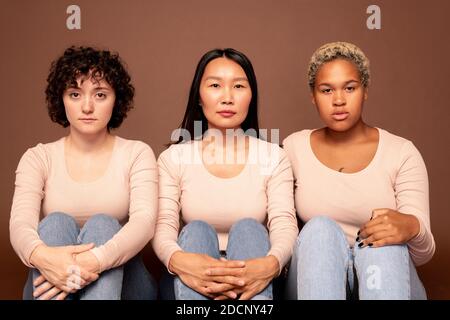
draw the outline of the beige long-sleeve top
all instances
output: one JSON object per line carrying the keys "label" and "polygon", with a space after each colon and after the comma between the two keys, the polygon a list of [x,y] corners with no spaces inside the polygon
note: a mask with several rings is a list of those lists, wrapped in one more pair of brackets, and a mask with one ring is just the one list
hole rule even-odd
{"label": "beige long-sleeve top", "polygon": [[173,145],[162,153],[158,159],[159,175],[159,212],[155,236],[153,240],[153,246],[156,253],[163,263],[168,267],[169,260],[175,251],[182,250],[177,243],[178,236],[180,229],[180,218],[184,224],[194,220],[202,220],[213,226],[218,233],[219,245],[221,250],[226,250],[229,230],[234,223],[243,218],[253,218],[262,223],[266,224],[269,232],[271,247],[268,255],[273,255],[278,259],[281,269],[290,258],[298,232],[293,195],[293,177],[290,163],[284,151],[279,146],[250,136],[249,153],[245,167],[236,177],[228,178],[220,178],[210,173],[204,165],[199,148],[200,141],[191,141],[186,143]]}
{"label": "beige long-sleeve top", "polygon": [[25,265],[31,267],[30,256],[34,249],[43,242],[37,232],[38,223],[44,217],[53,212],[63,212],[74,217],[81,228],[92,215],[101,213],[110,215],[118,220],[123,226],[117,234],[104,244],[91,250],[99,260],[101,271],[120,266],[139,252],[153,236],[157,213],[158,179],[156,159],[151,148],[143,142],[124,139],[116,136],[112,153],[107,169],[103,176],[92,182],[84,183],[74,181],[67,173],[64,152],[64,137],[52,143],[40,144],[27,150],[22,157],[17,168],[14,194],[10,220],[10,239],[14,249]]}
{"label": "beige long-sleeve top", "polygon": [[420,225],[420,233],[408,242],[409,252],[415,264],[420,265],[430,260],[435,250],[435,243],[430,228],[428,178],[425,164],[419,152],[410,141],[379,128],[379,143],[375,156],[367,167],[356,173],[343,173],[330,169],[318,160],[312,150],[310,142],[310,137],[312,130],[305,130],[292,134],[283,141],[283,145],[291,161],[295,179],[295,205],[301,220],[305,222],[317,215],[326,215],[333,219],[341,226],[345,233],[350,246],[354,245],[359,228],[370,219],[372,210],[378,208],[388,208],[407,214],[412,214],[418,218]]}

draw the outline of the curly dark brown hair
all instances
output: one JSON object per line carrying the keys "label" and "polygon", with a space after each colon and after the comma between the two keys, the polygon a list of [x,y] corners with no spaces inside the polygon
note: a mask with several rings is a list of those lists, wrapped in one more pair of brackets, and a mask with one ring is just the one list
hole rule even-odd
{"label": "curly dark brown hair", "polygon": [[129,110],[133,108],[134,87],[131,83],[131,79],[118,54],[103,50],[98,50],[91,47],[77,47],[73,46],[65,50],[62,56],[52,62],[47,80],[46,97],[46,102],[49,115],[52,121],[62,125],[67,128],[70,124],[66,116],[63,100],[63,94],[66,89],[72,86],[77,86],[77,78],[80,76],[89,76],[98,81],[105,79],[115,92],[115,102],[111,118],[107,125],[108,130],[118,128],[126,117]]}

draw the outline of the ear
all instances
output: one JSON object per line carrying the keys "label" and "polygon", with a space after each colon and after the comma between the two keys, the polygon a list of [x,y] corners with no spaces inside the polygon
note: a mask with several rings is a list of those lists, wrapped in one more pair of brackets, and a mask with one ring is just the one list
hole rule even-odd
{"label": "ear", "polygon": [[367,100],[368,96],[368,88],[367,86],[364,90],[364,100]]}
{"label": "ear", "polygon": [[314,95],[314,89],[311,89],[310,91],[310,95],[312,104],[316,106],[316,103]]}

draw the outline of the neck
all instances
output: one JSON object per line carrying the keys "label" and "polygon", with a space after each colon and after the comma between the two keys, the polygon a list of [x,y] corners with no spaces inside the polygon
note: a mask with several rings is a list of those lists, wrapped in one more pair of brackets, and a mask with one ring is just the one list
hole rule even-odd
{"label": "neck", "polygon": [[223,146],[225,147],[227,143],[234,141],[239,141],[244,140],[246,136],[240,127],[234,128],[217,128],[209,127],[207,132],[204,135],[202,139],[206,142],[215,142],[219,146]]}
{"label": "neck", "polygon": [[98,151],[104,148],[113,137],[106,129],[100,133],[91,135],[82,134],[71,128],[70,132],[66,140],[70,144],[72,148],[84,153],[93,153]]}
{"label": "neck", "polygon": [[333,130],[328,127],[326,127],[324,131],[325,139],[331,143],[336,144],[354,142],[356,142],[362,138],[364,138],[368,133],[369,126],[367,125],[361,120],[351,128],[345,131],[337,131]]}

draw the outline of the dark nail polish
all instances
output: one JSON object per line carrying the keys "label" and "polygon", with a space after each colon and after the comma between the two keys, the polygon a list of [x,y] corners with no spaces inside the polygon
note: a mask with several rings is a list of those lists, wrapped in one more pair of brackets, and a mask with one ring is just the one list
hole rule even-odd
{"label": "dark nail polish", "polygon": [[361,231],[359,230],[357,234],[357,236],[359,236]]}
{"label": "dark nail polish", "polygon": [[356,242],[359,242],[360,238],[358,236],[356,239]]}
{"label": "dark nail polish", "polygon": [[358,244],[358,247],[362,247],[364,243],[362,242]]}
{"label": "dark nail polish", "polygon": [[373,245],[373,243],[369,243],[368,246],[372,247]]}
{"label": "dark nail polish", "polygon": [[369,219],[372,220],[373,216]]}

